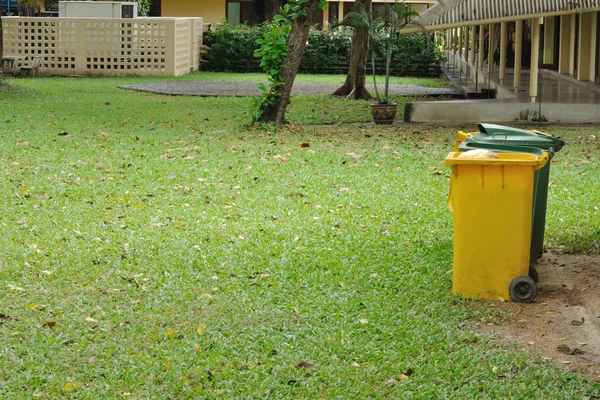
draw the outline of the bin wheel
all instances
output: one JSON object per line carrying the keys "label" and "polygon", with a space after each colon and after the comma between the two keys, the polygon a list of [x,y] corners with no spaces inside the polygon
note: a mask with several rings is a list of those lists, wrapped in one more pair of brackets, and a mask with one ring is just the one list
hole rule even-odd
{"label": "bin wheel", "polygon": [[529,303],[534,301],[536,297],[537,293],[537,289],[535,281],[531,277],[527,276],[518,276],[512,280],[509,286],[509,293],[511,297],[515,302],[522,303]]}
{"label": "bin wheel", "polygon": [[529,268],[529,273],[528,271],[529,277],[531,277],[536,283],[539,281],[538,278],[538,273],[536,268],[532,265],[530,265]]}

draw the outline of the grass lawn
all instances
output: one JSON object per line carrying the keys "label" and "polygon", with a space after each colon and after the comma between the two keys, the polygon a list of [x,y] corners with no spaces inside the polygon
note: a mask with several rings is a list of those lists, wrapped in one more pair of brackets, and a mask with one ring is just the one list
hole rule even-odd
{"label": "grass lawn", "polygon": [[[0,398],[201,398],[531,398],[573,399],[600,395],[600,385],[564,371],[519,348],[507,349],[469,328],[472,321],[500,319],[489,307],[451,295],[452,217],[446,204],[450,172],[441,161],[452,148],[456,129],[415,126],[378,127],[356,123],[370,120],[367,103],[312,96],[294,98],[288,116],[293,125],[281,131],[247,128],[249,99],[227,98],[171,97],[116,89],[117,85],[149,78],[49,78],[14,80],[0,88],[0,197],[2,234],[0,238]],[[554,159],[549,196],[547,242],[554,250],[597,253],[600,240],[600,137],[597,129],[545,127],[545,131],[562,136],[569,143]],[[186,78],[203,79],[200,73]]]}

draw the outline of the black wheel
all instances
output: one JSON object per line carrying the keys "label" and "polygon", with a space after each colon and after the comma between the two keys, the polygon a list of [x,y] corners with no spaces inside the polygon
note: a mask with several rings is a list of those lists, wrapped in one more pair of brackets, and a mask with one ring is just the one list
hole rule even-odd
{"label": "black wheel", "polygon": [[515,302],[522,303],[529,303],[534,301],[536,297],[537,293],[537,289],[535,281],[531,277],[527,276],[518,276],[512,280],[509,286],[509,293],[511,297]]}
{"label": "black wheel", "polygon": [[529,277],[531,277],[537,284],[538,280],[538,273],[536,268],[532,265],[530,265],[529,268],[529,273],[528,271]]}

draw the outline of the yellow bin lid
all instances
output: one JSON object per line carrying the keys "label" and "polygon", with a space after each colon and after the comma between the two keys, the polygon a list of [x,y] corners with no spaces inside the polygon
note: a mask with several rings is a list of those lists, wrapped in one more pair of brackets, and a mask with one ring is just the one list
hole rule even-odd
{"label": "yellow bin lid", "polygon": [[500,157],[497,159],[478,159],[458,158],[458,156],[465,153],[459,152],[450,152],[444,161],[444,165],[448,166],[459,165],[479,165],[502,166],[531,166],[535,170],[543,168],[548,161],[548,153],[546,152],[540,156],[534,154],[520,153],[495,153]]}

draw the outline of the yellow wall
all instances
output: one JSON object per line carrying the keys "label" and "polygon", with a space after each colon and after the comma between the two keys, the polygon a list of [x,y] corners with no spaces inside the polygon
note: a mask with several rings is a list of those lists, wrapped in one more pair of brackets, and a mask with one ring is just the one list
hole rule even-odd
{"label": "yellow wall", "polygon": [[226,15],[226,0],[204,0],[200,1],[196,0],[161,0],[161,16],[166,17],[202,17],[205,24],[208,23],[213,25],[221,22],[221,21]]}
{"label": "yellow wall", "polygon": [[[206,25],[208,23],[214,25],[221,22],[226,16],[226,0],[161,0],[161,16],[168,17],[202,17]],[[437,0],[410,0],[407,2],[427,3],[431,5],[435,4]],[[389,2],[392,0],[374,0],[374,2]],[[331,2],[337,0],[327,0]],[[324,13],[325,19],[327,14]]]}

